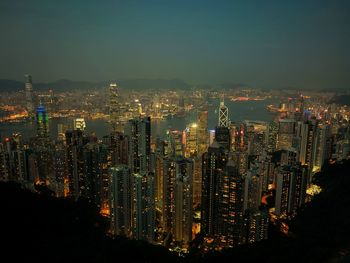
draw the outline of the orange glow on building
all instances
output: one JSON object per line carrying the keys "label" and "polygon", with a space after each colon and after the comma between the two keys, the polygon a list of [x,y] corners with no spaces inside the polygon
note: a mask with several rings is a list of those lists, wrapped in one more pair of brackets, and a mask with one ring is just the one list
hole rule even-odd
{"label": "orange glow on building", "polygon": [[109,217],[110,215],[110,211],[109,204],[106,202],[105,201],[101,207],[100,212],[101,215],[105,217]]}

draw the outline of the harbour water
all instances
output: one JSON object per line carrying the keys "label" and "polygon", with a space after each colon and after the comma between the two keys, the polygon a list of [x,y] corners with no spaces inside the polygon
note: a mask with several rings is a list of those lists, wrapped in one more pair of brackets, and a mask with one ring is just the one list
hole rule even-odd
{"label": "harbour water", "polygon": [[[270,112],[266,109],[266,106],[277,102],[275,99],[267,99],[266,100],[254,101],[226,101],[225,104],[228,108],[229,112],[229,117],[231,121],[238,123],[244,120],[250,120],[271,121],[275,116],[275,114]],[[176,117],[163,120],[153,120],[151,128],[153,138],[160,137],[164,137],[167,129],[185,130],[187,124],[196,121],[196,111],[194,110],[185,117],[179,118]],[[35,122],[20,122],[16,123],[0,123],[0,134],[2,138],[9,136],[15,132],[21,133],[24,141],[25,141],[36,134],[36,126]],[[86,119],[86,133],[88,134],[95,133],[99,139],[103,136],[109,134],[110,130],[110,125],[107,121],[98,119],[99,120],[94,120]],[[208,129],[214,129],[217,124],[218,119],[218,115],[217,111],[219,103],[218,101],[208,108]],[[64,118],[65,119],[54,118],[56,119],[50,119],[49,126],[50,134],[51,138],[57,138],[57,127],[59,123],[72,125],[72,120]]]}

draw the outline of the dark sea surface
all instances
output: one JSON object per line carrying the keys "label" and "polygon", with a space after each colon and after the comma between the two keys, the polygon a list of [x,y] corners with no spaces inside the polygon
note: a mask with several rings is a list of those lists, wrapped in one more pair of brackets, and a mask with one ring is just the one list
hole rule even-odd
{"label": "dark sea surface", "polygon": [[[276,104],[278,101],[271,99],[259,101],[226,101],[225,104],[228,107],[230,120],[237,123],[247,120],[257,120],[269,122],[276,116],[274,113],[269,112],[266,108],[267,105],[272,104]],[[151,128],[153,138],[160,137],[164,137],[167,129],[184,130],[187,124],[196,121],[197,113],[195,110],[185,117],[179,118],[176,117],[163,120],[153,120]],[[20,132],[24,141],[26,141],[31,137],[35,136],[36,132],[36,123],[27,121],[29,122],[7,123],[0,123],[0,134],[2,138],[10,136],[15,132]],[[95,133],[99,138],[110,133],[110,124],[104,120],[92,120],[86,119],[86,133],[88,134]],[[208,129],[214,129],[218,121],[218,101],[214,101],[208,109]],[[54,119],[50,119],[49,124],[50,135],[52,139],[57,139],[57,125],[61,123],[72,126],[72,119],[62,118],[56,118]]]}

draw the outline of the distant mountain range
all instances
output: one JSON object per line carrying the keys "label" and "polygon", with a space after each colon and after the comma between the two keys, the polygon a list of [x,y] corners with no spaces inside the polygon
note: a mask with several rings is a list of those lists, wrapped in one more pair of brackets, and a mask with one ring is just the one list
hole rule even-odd
{"label": "distant mountain range", "polygon": [[[117,82],[121,88],[131,90],[154,89],[177,89],[186,90],[192,87],[184,81],[180,79],[129,79],[127,80],[121,80]],[[108,81],[98,82],[76,81],[63,79],[52,82],[46,83],[33,83],[33,89],[36,91],[43,91],[51,89],[55,91],[66,91],[80,89],[85,89],[85,90],[102,88],[108,86],[110,82]],[[15,91],[24,90],[24,82],[16,81],[17,80],[0,79],[0,91]]]}

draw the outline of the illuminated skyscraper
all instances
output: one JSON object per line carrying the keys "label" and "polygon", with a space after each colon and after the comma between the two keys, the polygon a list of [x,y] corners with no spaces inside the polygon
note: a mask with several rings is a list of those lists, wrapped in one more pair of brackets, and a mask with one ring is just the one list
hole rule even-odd
{"label": "illuminated skyscraper", "polygon": [[109,169],[110,180],[109,185],[109,201],[111,224],[111,230],[112,234],[116,235],[120,235],[130,237],[131,233],[131,222],[132,214],[131,216],[132,192],[131,177],[129,168],[125,165],[118,165]]}
{"label": "illuminated skyscraper", "polygon": [[195,157],[198,153],[198,124],[196,123],[191,123],[191,124],[187,126],[185,132],[186,136],[185,153],[185,157]]}
{"label": "illuminated skyscraper", "polygon": [[128,144],[129,166],[131,170],[131,173],[135,173],[144,172],[148,173],[150,170],[150,155],[151,151],[150,147],[151,127],[151,121],[150,117],[142,117],[144,118],[139,117],[131,120],[130,119],[125,128],[125,135],[127,135],[129,143]]}
{"label": "illuminated skyscraper", "polygon": [[222,97],[220,102],[219,113],[218,126],[221,127],[229,127],[229,122],[228,109],[225,105],[224,102],[224,98]]}
{"label": "illuminated skyscraper", "polygon": [[155,226],[155,213],[154,184],[154,177],[144,172],[138,173],[133,173],[131,178],[132,182],[132,201],[131,205],[132,209],[132,237],[138,240],[145,240],[149,242],[154,242]]}
{"label": "illuminated skyscraper", "polygon": [[85,141],[82,130],[74,130],[72,131],[66,131],[65,135],[67,151],[67,158],[68,180],[69,190],[68,195],[78,199],[80,195],[80,180],[85,176],[83,175],[84,171],[83,146],[85,143]]}
{"label": "illuminated skyscraper", "polygon": [[229,160],[226,165],[224,172],[218,176],[217,194],[218,202],[216,217],[217,224],[215,230],[214,236],[221,242],[222,246],[231,246],[243,243],[244,234],[243,229],[243,215],[244,209],[243,202],[244,198],[243,194],[244,186],[244,182],[243,177],[239,173],[238,165],[233,160]]}
{"label": "illuminated skyscraper", "polygon": [[325,160],[330,157],[330,125],[328,124],[323,124],[318,127],[315,136],[314,146],[313,153],[313,172],[315,172],[319,171],[322,167]]}
{"label": "illuminated skyscraper", "polygon": [[199,111],[198,114],[198,120],[197,122],[198,126],[197,131],[198,129],[197,136],[198,150],[198,154],[201,155],[205,152],[207,151],[208,145],[208,111]]}
{"label": "illuminated skyscraper", "polygon": [[193,165],[193,161],[189,159],[180,159],[176,161],[176,179],[174,192],[175,206],[174,210],[173,223],[174,229],[173,229],[175,241],[179,242],[183,244],[188,244],[192,239],[192,216],[193,218],[192,209],[192,187]]}
{"label": "illuminated skyscraper", "polygon": [[49,117],[44,106],[40,105],[36,110],[37,131],[37,134],[38,138],[42,138],[43,139],[48,138],[49,126]]}
{"label": "illuminated skyscraper", "polygon": [[30,118],[34,118],[34,113],[35,115],[34,109],[33,92],[32,80],[32,76],[30,75],[25,75],[26,79],[25,86],[25,91],[26,105],[26,109],[28,113],[28,117]]}
{"label": "illuminated skyscraper", "polygon": [[291,148],[294,134],[295,122],[294,120],[290,119],[280,119],[279,122],[277,138],[277,150],[285,149],[287,150]]}
{"label": "illuminated skyscraper", "polygon": [[125,130],[125,134],[128,139],[128,163],[132,176],[132,186],[133,190],[132,194],[133,198],[132,209],[132,218],[133,238],[147,240],[151,242],[154,240],[155,218],[155,185],[154,174],[151,170],[151,150],[150,146],[151,126],[151,121],[150,117],[139,117],[128,121]]}
{"label": "illuminated skyscraper", "polygon": [[164,167],[163,169],[164,173],[163,180],[163,190],[162,225],[166,233],[172,234],[174,240],[183,243],[191,242],[192,236],[192,188],[193,166],[193,160],[181,157],[177,157],[175,158],[165,158],[163,163]]}
{"label": "illuminated skyscraper", "polygon": [[182,132],[177,130],[168,130],[167,133],[168,145],[169,150],[168,152],[169,156],[173,157],[178,156],[183,156],[183,149],[182,136]]}
{"label": "illuminated skyscraper", "polygon": [[84,118],[75,118],[73,121],[73,126],[74,130],[80,129],[80,130],[84,131],[86,127],[86,124]]}
{"label": "illuminated skyscraper", "polygon": [[221,145],[215,142],[208,147],[208,152],[203,154],[202,163],[202,200],[201,223],[201,231],[206,235],[213,236],[219,233],[218,226],[219,228],[219,210],[218,212],[219,206],[220,196],[218,184],[219,184],[219,180],[224,174],[227,161],[227,153]]}
{"label": "illuminated skyscraper", "polygon": [[269,217],[267,212],[265,211],[247,211],[246,218],[247,226],[247,243],[252,243],[267,239],[268,237],[268,227]]}
{"label": "illuminated skyscraper", "polygon": [[110,83],[109,90],[109,108],[110,120],[112,127],[113,131],[123,131],[123,127],[121,121],[121,115],[119,101],[119,92],[118,85],[115,83]]}
{"label": "illuminated skyscraper", "polygon": [[301,124],[300,145],[299,150],[300,150],[299,155],[299,161],[300,161],[302,165],[307,165],[311,170],[312,161],[313,147],[316,125],[309,121]]}
{"label": "illuminated skyscraper", "polygon": [[280,167],[279,173],[277,175],[276,192],[275,211],[276,215],[284,217],[291,215],[294,215],[298,207],[299,207],[303,204],[305,200],[307,181],[307,167],[299,165],[291,166],[284,166]]}
{"label": "illuminated skyscraper", "polygon": [[215,130],[215,141],[221,145],[222,147],[228,151],[230,150],[231,146],[231,138],[230,131],[228,127],[218,126]]}

